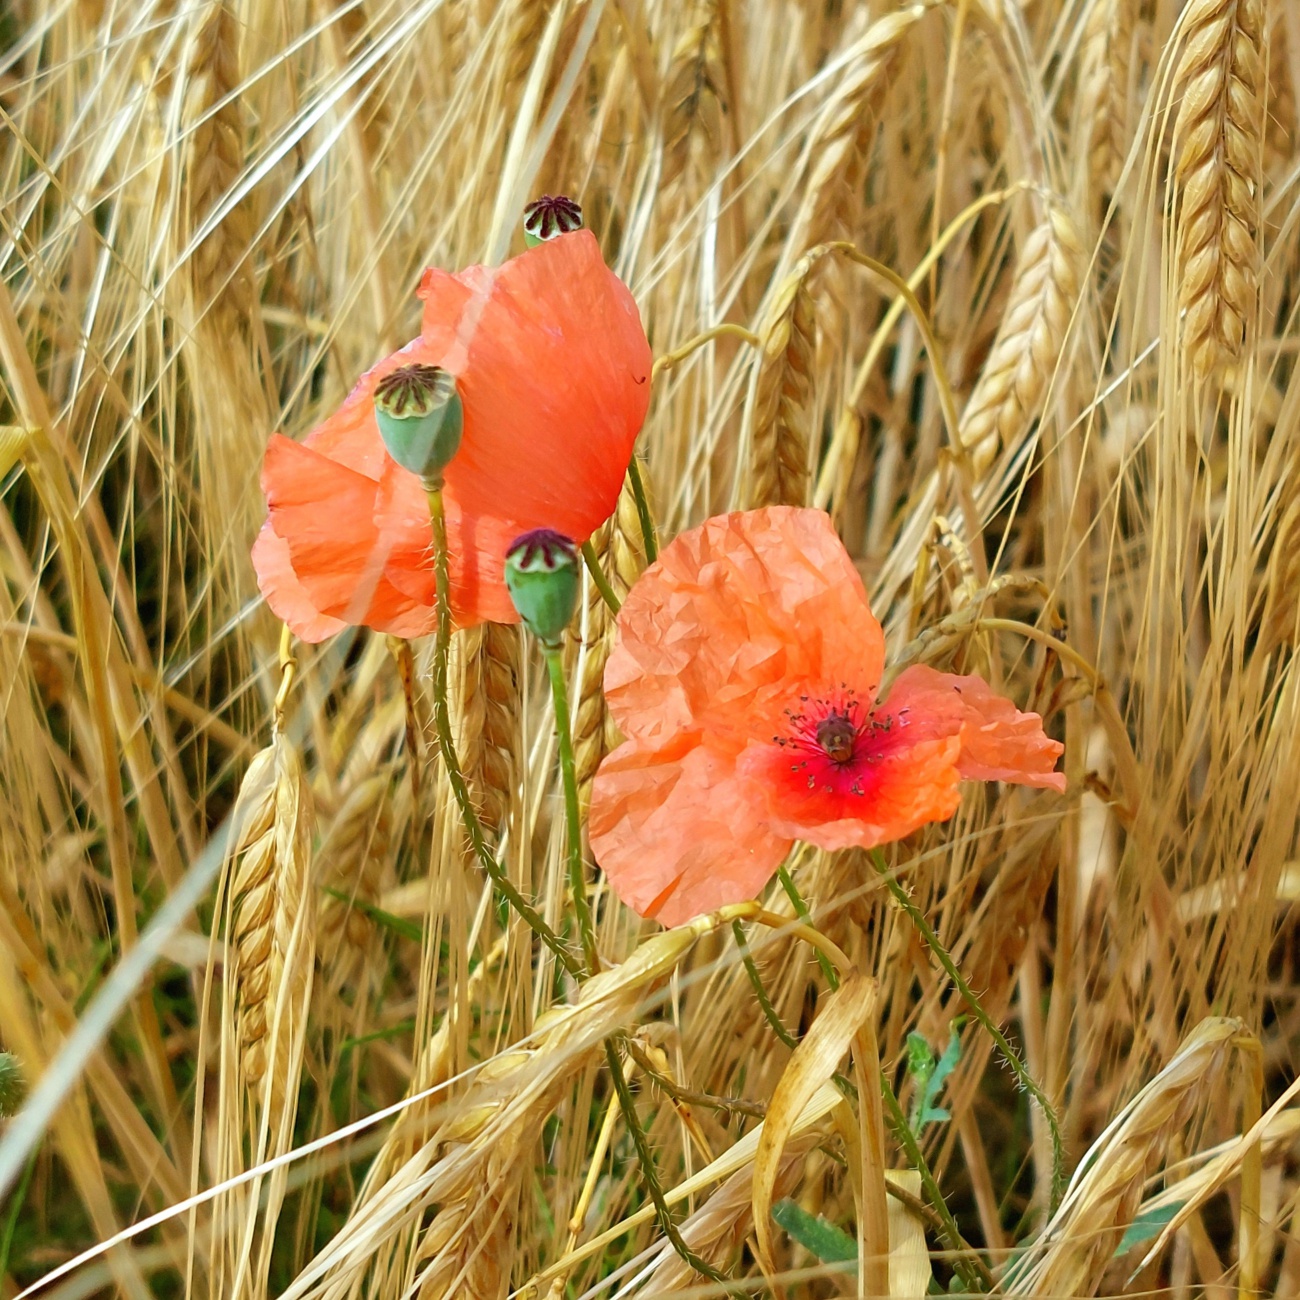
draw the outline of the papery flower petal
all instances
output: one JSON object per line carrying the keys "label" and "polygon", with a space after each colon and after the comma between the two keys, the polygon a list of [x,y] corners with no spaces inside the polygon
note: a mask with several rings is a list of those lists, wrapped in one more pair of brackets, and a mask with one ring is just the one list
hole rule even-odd
{"label": "papery flower petal", "polygon": [[978,676],[943,673],[919,664],[903,671],[892,685],[887,698],[876,707],[878,716],[893,718],[914,739],[959,734],[962,748],[957,764],[962,780],[1011,782],[1064,792],[1066,775],[1053,769],[1065,746],[1045,736],[1039,714],[1019,711],[1011,701],[997,694]]}
{"label": "papery flower petal", "polygon": [[763,791],[735,770],[735,754],[703,742],[698,735],[684,737],[670,750],[652,751],[634,742],[624,743],[603,762],[593,784],[589,820],[591,850],[620,898],[640,913],[672,927],[720,906],[756,897],[789,850],[791,840],[773,832],[762,819]]}
{"label": "papery flower petal", "polygon": [[762,785],[766,796],[765,811],[769,826],[776,833],[832,850],[854,846],[868,848],[901,839],[928,823],[946,820],[954,814],[960,802],[958,759],[961,741],[955,736],[897,748],[860,770],[845,771],[838,780],[812,779],[796,765],[789,750],[770,744],[751,744],[738,763],[739,771]]}
{"label": "papery flower petal", "polygon": [[[373,480],[301,444],[278,435],[270,440],[261,481],[270,507],[269,526],[286,544],[298,585],[318,614],[404,636],[424,635],[433,627],[433,610],[394,587],[384,573],[395,546],[411,545],[411,538],[381,534],[373,518],[377,485]],[[280,605],[267,593],[273,609],[299,636],[306,633],[300,610],[287,600]]]}
{"label": "papery flower petal", "polygon": [[445,472],[449,489],[468,514],[513,517],[524,531],[548,526],[582,543],[611,514],[649,404],[651,355],[636,305],[628,289],[604,264],[597,240],[589,230],[581,230],[547,241],[497,268],[472,267],[454,276],[434,268],[426,272],[419,291],[425,302],[422,333],[433,362],[457,375],[465,417],[463,447]]}
{"label": "papery flower petal", "polygon": [[716,735],[770,734],[794,681],[841,681],[871,699],[879,685],[884,660],[883,631],[870,611],[863,585],[827,515],[819,511],[774,507],[713,518],[674,540],[629,592],[618,617],[618,642],[608,661],[604,679],[608,706],[625,735],[654,747],[681,729],[698,726]]}
{"label": "papery flower petal", "polygon": [[341,620],[320,613],[298,579],[292,564],[288,544],[274,532],[268,519],[260,531],[252,549],[252,557],[260,589],[270,608],[301,640],[311,643],[320,642],[344,630],[348,625]]}

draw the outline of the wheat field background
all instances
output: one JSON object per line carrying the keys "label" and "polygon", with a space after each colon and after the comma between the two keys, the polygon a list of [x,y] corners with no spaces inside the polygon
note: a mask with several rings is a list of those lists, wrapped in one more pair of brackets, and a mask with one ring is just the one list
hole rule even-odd
{"label": "wheat field background", "polygon": [[[1051,1132],[861,854],[803,851],[793,866],[816,925],[856,970],[855,1078],[865,1034],[907,1106],[920,1090],[907,1035],[960,1052],[919,1141],[940,1202],[906,1171],[890,1181],[889,1294],[978,1287],[1016,1296],[1300,1294],[1297,934],[1300,887],[1300,303],[1300,5],[1287,0],[144,0],[6,0],[0,8],[0,696],[0,1041],[29,1096],[1,1087],[0,1294],[340,1298],[879,1293],[814,1247],[808,1223],[866,1241],[869,1179],[913,1165],[889,1128],[871,1164],[874,1089],[827,1087],[849,1044],[807,935],[752,925],[747,938],[775,1014],[806,1040],[793,1072],[726,927],[663,937],[592,881],[608,974],[581,992],[493,897],[462,837],[431,733],[428,653],[358,629],[314,647],[288,642],[258,594],[248,550],[266,511],[257,478],[270,434],[301,436],[338,404],[362,370],[417,332],[420,270],[498,261],[522,249],[521,208],[540,193],[570,194],[639,304],[657,361],[641,455],[662,537],[726,510],[779,501],[830,510],[885,625],[891,659],[985,674],[1065,742],[1066,795],[973,787],[956,818],[891,849],[891,863],[1059,1113],[1070,1190],[1053,1211]],[[462,763],[509,873],[558,929],[566,926],[564,829],[545,669],[516,627],[488,626],[454,638],[452,706]],[[614,629],[598,594],[586,591],[566,650],[582,789],[615,736],[599,688]],[[696,1273],[665,1234],[599,1045],[613,1034],[681,1237],[726,1283]],[[646,564],[636,507],[628,491],[596,547],[619,595]],[[785,1198],[802,1218],[787,1232],[764,1209]]]}

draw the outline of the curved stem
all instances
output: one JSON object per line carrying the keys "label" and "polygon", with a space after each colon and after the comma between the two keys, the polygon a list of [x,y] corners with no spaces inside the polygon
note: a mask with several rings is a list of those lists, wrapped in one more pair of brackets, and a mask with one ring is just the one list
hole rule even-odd
{"label": "curved stem", "polygon": [[565,800],[569,878],[571,895],[580,933],[587,971],[593,975],[601,970],[592,914],[587,896],[575,762],[569,715],[567,691],[562,656],[558,645],[544,645],[544,651],[551,686]]}
{"label": "curved stem", "polygon": [[612,1036],[604,1041],[605,1052],[616,1092],[637,1154],[638,1159],[660,1228],[680,1258],[700,1275],[718,1284],[729,1294],[741,1297],[748,1295],[696,1254],[684,1240],[674,1220],[663,1189],[659,1181],[647,1135],[641,1125],[614,1040]]}
{"label": "curved stem", "polygon": [[952,1266],[966,1291],[981,1292],[991,1290],[995,1284],[994,1278],[976,1251],[963,1239],[959,1228],[947,1205],[937,1181],[908,1122],[888,1077],[882,1068],[880,1082],[886,1121],[912,1167],[918,1171],[925,1192],[938,1221],[935,1226],[949,1251],[953,1253]]}
{"label": "curved stem", "polygon": [[748,947],[742,926],[738,919],[732,922],[733,934],[753,990],[763,1012],[777,1038],[788,1048],[792,1050],[797,1046],[797,1040],[787,1029],[775,1009],[766,990]]}
{"label": "curved stem", "polygon": [[601,566],[592,543],[588,540],[582,544],[581,551],[587,568],[593,582],[607,607],[616,616],[620,608],[620,603],[608,581]]}
{"label": "curved stem", "polygon": [[634,496],[641,529],[647,564],[653,563],[658,557],[658,541],[643,478],[634,452],[628,467],[628,473]]}
{"label": "curved stem", "polygon": [[[810,912],[794,882],[787,863],[783,862],[778,869],[778,876],[781,884],[801,921],[810,928],[814,928]],[[832,964],[824,953],[818,948],[816,955],[826,980],[833,991],[839,988],[840,980]]]}
{"label": "curved stem", "polygon": [[733,322],[724,322],[706,330],[690,339],[679,348],[656,359],[652,367],[652,380],[664,371],[674,367],[707,343],[721,337],[735,337],[756,348],[762,348],[762,339],[756,334],[745,327]]}
{"label": "curved stem", "polygon": [[922,912],[912,901],[907,892],[888,867],[878,849],[872,849],[869,854],[873,865],[898,903],[959,991],[972,1013],[990,1036],[1020,1084],[1037,1103],[1045,1118],[1051,1134],[1052,1152],[1051,1211],[1055,1211],[1060,1202],[1064,1187],[1063,1141],[1059,1121],[1054,1109],[1043,1090],[1032,1077],[1016,1051],[988,1014]]}
{"label": "curved stem", "polygon": [[434,541],[437,606],[434,676],[434,713],[441,754],[451,788],[475,855],[499,892],[553,953],[569,973],[577,978],[582,968],[573,955],[509,878],[508,874],[489,849],[460,768],[451,729],[448,705],[448,669],[451,623],[449,596],[449,566],[445,519],[440,483],[426,486]]}

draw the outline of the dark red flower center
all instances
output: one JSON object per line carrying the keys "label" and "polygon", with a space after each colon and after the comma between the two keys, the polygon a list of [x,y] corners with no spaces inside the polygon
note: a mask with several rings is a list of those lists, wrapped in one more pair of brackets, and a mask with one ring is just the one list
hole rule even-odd
{"label": "dark red flower center", "polygon": [[817,724],[815,735],[817,744],[832,761],[838,764],[848,763],[852,758],[858,733],[858,729],[846,714],[834,711]]}

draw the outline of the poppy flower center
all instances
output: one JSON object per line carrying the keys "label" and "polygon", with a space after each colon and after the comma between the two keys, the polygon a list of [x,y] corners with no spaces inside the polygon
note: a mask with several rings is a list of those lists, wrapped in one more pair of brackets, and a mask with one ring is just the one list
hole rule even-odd
{"label": "poppy flower center", "polygon": [[852,760],[858,729],[845,713],[833,712],[817,724],[815,732],[816,742],[829,758],[837,764],[844,764]]}

